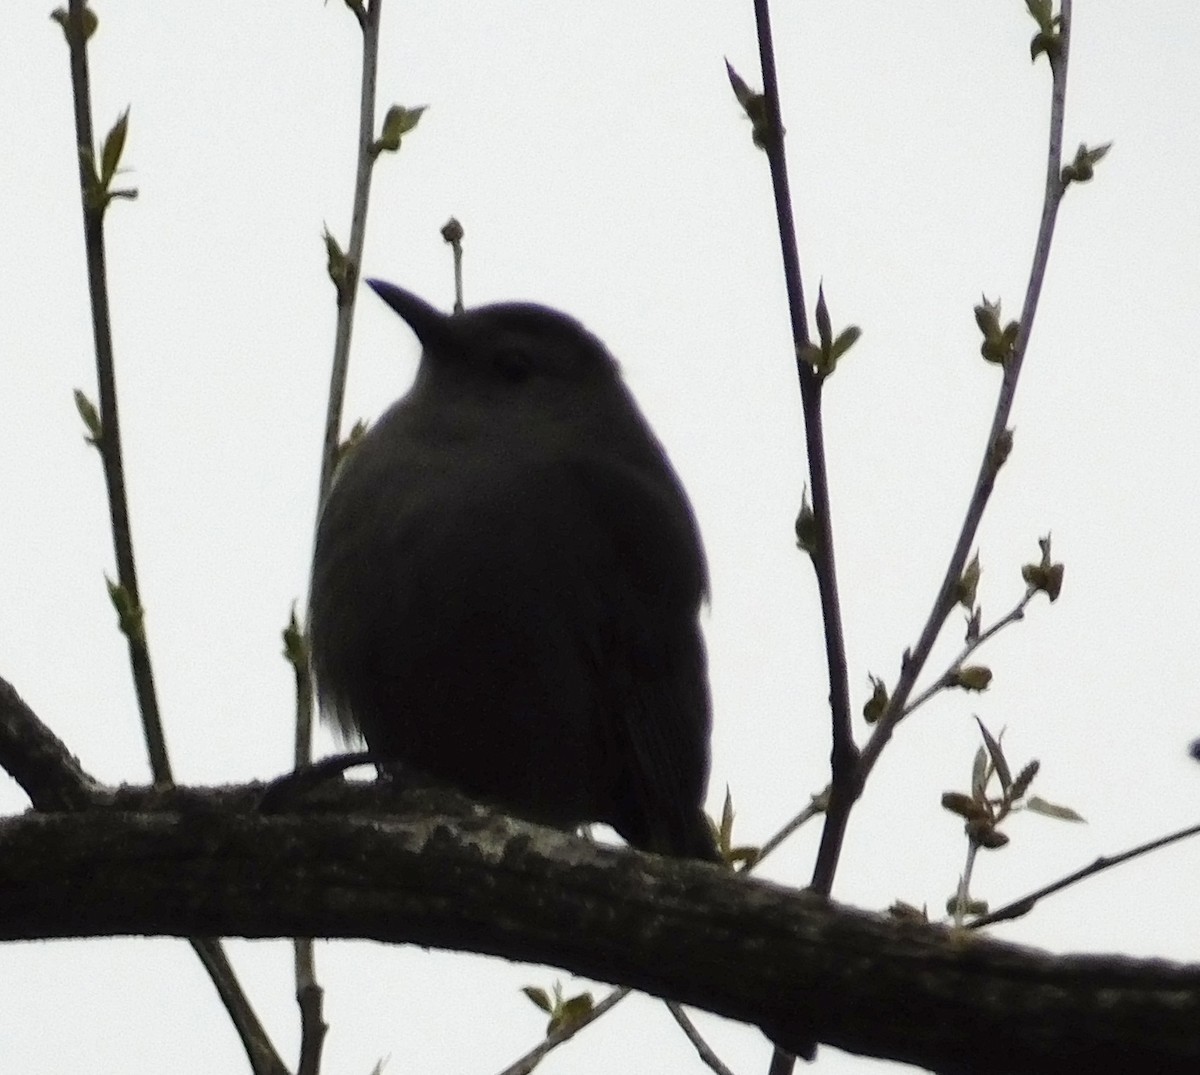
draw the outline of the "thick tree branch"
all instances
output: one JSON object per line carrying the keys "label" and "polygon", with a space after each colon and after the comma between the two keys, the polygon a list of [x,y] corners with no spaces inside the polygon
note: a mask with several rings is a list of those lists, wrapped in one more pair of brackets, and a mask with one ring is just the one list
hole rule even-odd
{"label": "thick tree branch", "polygon": [[272,817],[228,807],[254,790],[213,795],[182,789],[174,810],[136,813],[126,809],[139,794],[131,789],[117,808],[56,815],[34,814],[0,823],[0,939],[134,935],[363,938],[471,951],[560,966],[595,979],[617,982],[762,1026],[784,1041],[814,1038],[850,1051],[902,1060],[944,1072],[1073,1072],[1120,1055],[1126,1070],[1195,1071],[1200,1061],[1200,968],[1106,956],[1056,956],[937,928],[898,923],[708,866],[596,846],[574,836],[521,823],[476,807],[455,815],[375,816],[316,813]]}

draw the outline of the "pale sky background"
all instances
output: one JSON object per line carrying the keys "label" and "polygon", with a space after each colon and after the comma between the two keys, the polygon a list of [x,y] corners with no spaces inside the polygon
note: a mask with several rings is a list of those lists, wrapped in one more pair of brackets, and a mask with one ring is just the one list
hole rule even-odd
{"label": "pale sky background", "polygon": [[[750,2],[389,2],[384,9],[379,104],[430,105],[417,131],[377,168],[364,268],[449,306],[453,274],[438,228],[453,214],[466,226],[466,300],[536,299],[572,312],[610,345],[692,494],[711,558],[713,601],[706,616],[715,700],[711,809],[732,786],[741,840],[761,842],[827,781],[826,688],[814,581],[791,536],[806,469],[768,172],[724,77],[723,56],[760,86]],[[1094,182],[1068,192],[1015,413],[1016,443],[979,538],[985,620],[1015,603],[1039,536],[1051,530],[1067,584],[981,654],[996,676],[986,695],[941,697],[900,729],[853,817],[834,895],[871,910],[901,899],[938,911],[953,888],[966,851],[960,824],[938,806],[942,791],[965,787],[977,738],[972,713],[1005,734],[1012,761],[1042,760],[1035,790],[1086,815],[1086,827],[1020,816],[1007,849],[981,857],[975,891],[996,906],[1095,858],[1197,820],[1200,770],[1184,753],[1200,729],[1195,655],[1200,628],[1197,312],[1200,12],[1192,0],[1142,6],[1077,3],[1065,143],[1115,141]],[[306,585],[334,314],[321,227],[348,241],[360,34],[340,1],[167,4],[106,0],[90,53],[97,130],[132,104],[125,178],[141,198],[112,206],[107,231],[122,421],[140,580],[172,762],[181,782],[220,783],[275,776],[289,764],[294,697],[278,634]],[[801,256],[811,302],[822,277],[836,326],[858,323],[865,335],[827,387],[825,416],[855,712],[874,672],[894,683],[902,650],[916,638],[947,560],[982,449],[1000,375],[980,359],[971,308],[982,292],[1018,312],[1041,204],[1049,68],[1028,63],[1031,23],[1020,0],[776,4],[775,20]],[[113,568],[102,477],[71,400],[75,386],[95,395],[65,43],[45,3],[9,4],[0,41],[0,401],[0,671],[100,780],[144,782],[148,773],[124,650],[102,580]],[[187,944],[167,939],[7,945],[0,963],[0,1054],[5,1070],[35,1073],[247,1071],[234,1033]],[[495,1072],[539,1040],[544,1021],[518,987],[579,984],[560,971],[403,947],[340,943],[318,947],[329,1024],[325,1072],[356,1075],[390,1055],[388,1071]],[[1060,951],[1112,951],[1200,961],[1200,842],[1171,848],[1064,893],[995,935]],[[705,1070],[658,1002],[630,1001],[543,1063],[545,1074]],[[417,345],[393,314],[364,292],[357,324],[346,420],[377,415],[410,381]],[[288,944],[231,942],[232,959],[290,1063],[298,1040]],[[738,1072],[764,1072],[770,1050],[756,1031],[700,1016],[713,1045]],[[807,882],[820,830],[812,825],[763,868],[766,877]],[[866,1072],[883,1066],[823,1050],[821,1072]],[[20,789],[0,778],[0,806],[24,810]],[[943,664],[962,638],[955,616],[938,652]]]}

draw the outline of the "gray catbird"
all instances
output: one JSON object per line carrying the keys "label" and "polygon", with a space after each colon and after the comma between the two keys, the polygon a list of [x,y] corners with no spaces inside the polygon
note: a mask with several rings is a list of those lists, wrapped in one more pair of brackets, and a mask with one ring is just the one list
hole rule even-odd
{"label": "gray catbird", "polygon": [[707,591],[707,571],[696,522],[681,484],[600,341],[570,317],[539,305],[502,303],[448,316],[391,283],[367,282],[411,328],[424,348],[414,385],[352,449],[337,475],[320,517],[313,569],[310,622],[313,665],[323,708],[347,736],[360,732],[374,755],[535,820],[564,827],[605,821],[636,847],[665,854],[716,860],[715,840],[701,808],[707,783],[710,704],[698,613]]}

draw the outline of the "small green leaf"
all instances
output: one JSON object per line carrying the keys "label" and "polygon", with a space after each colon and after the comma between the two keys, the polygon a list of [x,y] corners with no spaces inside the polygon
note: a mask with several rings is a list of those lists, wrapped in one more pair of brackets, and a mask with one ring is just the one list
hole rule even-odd
{"label": "small green leaf", "polygon": [[999,320],[1001,307],[999,299],[994,305],[985,296],[981,296],[981,302],[974,307],[974,314],[977,325],[985,337],[997,335],[1000,331]]}
{"label": "small green leaf", "polygon": [[144,644],[144,612],[133,600],[128,590],[123,586],[106,577],[106,584],[111,601],[118,614],[118,622],[121,632],[132,642]]}
{"label": "small green leaf", "polygon": [[1044,53],[1053,65],[1061,51],[1061,16],[1053,15],[1051,0],[1026,0],[1027,9],[1038,26],[1038,31],[1033,38],[1030,46],[1031,60],[1035,62],[1039,55]]}
{"label": "small green leaf", "polygon": [[861,328],[852,325],[843,330],[834,341],[832,347],[832,357],[835,364],[858,340],[862,334]]}
{"label": "small green leaf", "polygon": [[987,361],[1003,365],[1007,363],[1012,354],[1016,339],[1019,334],[1019,324],[1012,320],[1003,329],[1000,324],[1001,306],[999,299],[994,304],[983,296],[980,303],[974,307],[975,320],[983,336],[980,352]]}
{"label": "small green leaf", "polygon": [[995,828],[991,821],[968,821],[966,828],[968,838],[980,848],[989,849],[998,849],[1004,847],[1011,840],[1006,834]]}
{"label": "small green leaf", "polygon": [[296,669],[300,669],[306,666],[308,662],[308,652],[307,641],[296,614],[295,604],[293,604],[288,624],[282,632],[282,636],[284,645],[283,654],[286,660]]}
{"label": "small green leaf", "polygon": [[982,801],[986,796],[986,787],[988,779],[988,756],[986,751],[981,745],[977,750],[973,759],[971,784],[972,788],[972,795],[977,799]]}
{"label": "small green leaf", "polygon": [[1040,768],[1040,762],[1034,759],[1024,767],[1013,782],[1011,793],[1011,798],[1014,802],[1024,797]]}
{"label": "small green leaf", "polygon": [[1040,55],[1044,54],[1053,62],[1057,57],[1061,49],[1061,39],[1059,34],[1038,32],[1031,40],[1030,48],[1031,62],[1035,62]]}
{"label": "small green leaf", "polygon": [[327,252],[327,272],[336,289],[339,306],[347,301],[351,293],[351,282],[353,275],[352,263],[345,255],[337,241],[326,227],[324,234],[324,240]]}
{"label": "small green leaf", "polygon": [[129,108],[127,107],[114,124],[106,136],[101,157],[102,163],[100,177],[101,185],[107,190],[118,168],[125,144],[128,131]]}
{"label": "small green leaf", "polygon": [[977,551],[956,584],[955,593],[956,601],[969,611],[973,608],[976,602],[977,589],[981,574],[981,567]]}
{"label": "small green leaf", "polygon": [[1011,773],[999,741],[993,737],[984,724],[976,716],[976,720],[998,777],[1005,792],[1008,792],[1012,785]]}
{"label": "small green leaf", "polygon": [[546,1030],[548,1036],[584,1019],[595,1008],[592,996],[588,991],[564,1000],[561,983],[555,982],[552,995],[540,988],[531,986],[523,987],[522,991],[530,1001],[550,1016]]}
{"label": "small green leaf", "polygon": [[1051,539],[1049,535],[1038,540],[1042,555],[1039,564],[1027,564],[1022,567],[1022,576],[1031,592],[1045,592],[1053,604],[1061,593],[1065,568],[1063,564],[1053,562],[1051,558]]}
{"label": "small green leaf", "polygon": [[[63,31],[70,45],[73,24],[66,8],[57,8],[51,14],[52,20],[58,23]],[[82,18],[85,41],[89,40],[98,27],[98,18],[93,11],[85,6],[82,12]]]}
{"label": "small green leaf", "polygon": [[815,555],[819,542],[819,531],[814,512],[808,499],[806,488],[802,495],[802,504],[795,523],[795,533],[798,547],[810,555]]}
{"label": "small green leaf", "polygon": [[969,691],[980,692],[986,690],[992,677],[992,672],[984,666],[963,666],[948,673],[946,680],[946,687],[958,687]]}
{"label": "small green leaf", "polygon": [[586,992],[562,1001],[557,1007],[553,1015],[548,1029],[548,1033],[568,1028],[584,1020],[590,1014],[594,1007],[594,1002],[591,994]]}
{"label": "small green leaf", "polygon": [[830,317],[827,304],[823,290],[823,282],[820,282],[818,290],[818,298],[815,310],[815,319],[821,348],[824,353],[828,354],[832,347],[832,331]]}
{"label": "small green leaf", "polygon": [[1012,428],[1006,428],[999,433],[989,448],[988,457],[989,465],[994,473],[998,472],[1007,460],[1012,450],[1014,434]]}
{"label": "small green leaf", "polygon": [[1052,7],[1051,0],[1026,0],[1026,5],[1030,14],[1038,24],[1040,29],[1047,31],[1052,30]]}
{"label": "small green leaf", "polygon": [[722,860],[729,866],[742,865],[745,869],[757,862],[761,853],[758,847],[747,845],[741,846],[733,844],[733,830],[735,815],[731,792],[727,785],[720,823],[716,824],[705,814],[705,819],[712,833]]}
{"label": "small green leaf", "polygon": [[727,786],[723,804],[721,820],[718,829],[718,840],[722,849],[728,848],[732,842],[733,825],[735,816],[732,800],[731,791]]}
{"label": "small green leaf", "polygon": [[803,346],[799,352],[801,361],[810,366],[820,377],[827,377],[833,373],[841,356],[852,347],[861,335],[861,329],[857,326],[848,326],[834,339],[830,315],[822,285],[819,285],[818,298],[814,313],[818,339]]}
{"label": "small green leaf", "polygon": [[553,1004],[549,995],[545,990],[538,987],[528,986],[522,987],[522,991],[528,999],[544,1012],[550,1014],[553,1010]]}
{"label": "small green leaf", "polygon": [[103,429],[101,421],[94,405],[81,389],[74,389],[74,399],[77,410],[88,432],[87,443],[98,446],[103,437]]}
{"label": "small green leaf", "polygon": [[1062,820],[1080,823],[1086,823],[1085,819],[1073,809],[1065,806],[1051,803],[1039,797],[1033,796],[1028,799],[1024,805],[1026,810],[1045,816]]}
{"label": "small green leaf", "polygon": [[728,78],[737,101],[749,115],[753,100],[758,96],[732,66],[726,57],[725,62]]}
{"label": "small green leaf", "polygon": [[967,625],[965,633],[965,641],[969,644],[973,645],[978,642],[981,632],[981,619],[982,613],[981,606],[976,606],[971,611],[967,621]]}
{"label": "small green leaf", "polygon": [[726,59],[725,63],[728,77],[736,99],[751,122],[752,141],[757,148],[765,150],[770,141],[771,129],[767,109],[765,95],[752,90]]}
{"label": "small green leaf", "polygon": [[977,916],[986,914],[989,906],[986,900],[973,898],[966,900],[960,909],[958,896],[952,896],[946,902],[946,912],[952,916],[961,913],[966,915]]}
{"label": "small green leaf", "polygon": [[1106,156],[1112,145],[1111,142],[1098,147],[1090,148],[1084,144],[1080,145],[1071,164],[1064,167],[1062,173],[1062,179],[1065,186],[1073,182],[1087,182],[1093,178],[1095,165]]}
{"label": "small green leaf", "polygon": [[863,707],[862,714],[868,724],[874,724],[880,719],[886,710],[889,700],[889,695],[883,680],[873,675],[868,675],[872,686],[872,694]]}
{"label": "small green leaf", "polygon": [[371,150],[373,157],[384,151],[391,152],[399,151],[403,136],[415,128],[427,106],[421,106],[410,109],[403,106],[394,105],[389,108],[382,125],[380,137],[372,146]]}
{"label": "small green leaf", "polygon": [[943,808],[967,820],[984,819],[990,817],[985,805],[973,797],[960,792],[944,792],[941,798],[941,804]]}

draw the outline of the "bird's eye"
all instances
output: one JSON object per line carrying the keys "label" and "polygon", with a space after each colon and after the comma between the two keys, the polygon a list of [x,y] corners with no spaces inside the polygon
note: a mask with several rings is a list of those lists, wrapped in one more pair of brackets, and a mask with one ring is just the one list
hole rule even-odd
{"label": "bird's eye", "polygon": [[507,380],[514,383],[524,381],[529,375],[531,371],[531,362],[529,356],[524,350],[516,348],[505,348],[495,353],[493,361],[495,369]]}

